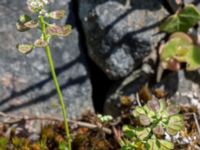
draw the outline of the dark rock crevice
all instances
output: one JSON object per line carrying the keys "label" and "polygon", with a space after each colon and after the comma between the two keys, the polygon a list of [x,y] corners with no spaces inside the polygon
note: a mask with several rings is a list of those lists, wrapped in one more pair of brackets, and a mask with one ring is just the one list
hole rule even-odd
{"label": "dark rock crevice", "polygon": [[[86,41],[86,37],[84,31],[82,27],[81,21],[79,17],[78,10],[78,0],[75,0],[71,1],[71,8],[73,13],[74,11],[74,18],[67,18],[74,21],[71,22],[70,20],[72,26],[77,28],[77,30],[79,33],[79,46],[82,48],[80,48],[84,54],[85,55],[88,66],[87,68],[88,68],[90,75],[91,82],[93,90],[92,95],[94,107],[96,112],[98,113],[102,113],[105,100],[106,100],[106,96],[110,88],[116,81],[114,81],[110,80],[100,68],[93,62],[89,56],[87,49]],[[68,21],[67,22],[68,24]]]}

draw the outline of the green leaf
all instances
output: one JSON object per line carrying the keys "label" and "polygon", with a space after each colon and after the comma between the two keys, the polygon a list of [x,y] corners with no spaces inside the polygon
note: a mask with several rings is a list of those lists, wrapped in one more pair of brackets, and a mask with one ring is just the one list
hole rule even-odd
{"label": "green leaf", "polygon": [[143,140],[145,140],[149,135],[151,131],[151,129],[149,128],[135,128],[134,131],[138,139]]}
{"label": "green leaf", "polygon": [[189,50],[187,54],[186,59],[187,64],[186,66],[186,70],[191,71],[195,70],[199,68],[200,68],[200,47],[196,46],[191,46],[190,45]]}
{"label": "green leaf", "polygon": [[174,144],[172,142],[165,140],[159,140],[160,146],[160,150],[170,150],[174,149]]}
{"label": "green leaf", "polygon": [[68,150],[68,148],[65,143],[61,142],[60,144],[59,142],[59,150]]}
{"label": "green leaf", "polygon": [[151,122],[155,119],[152,119],[157,115],[156,112],[155,112],[146,105],[143,106],[143,107],[145,111],[147,116],[150,118]]}
{"label": "green leaf", "polygon": [[167,128],[166,129],[168,134],[172,135],[176,135],[181,129],[182,131],[183,126],[184,128],[184,123],[183,116],[181,115],[174,115],[170,117],[169,120],[168,125],[167,123]]}
{"label": "green leaf", "polygon": [[179,57],[180,61],[182,58],[182,61],[186,61],[185,58],[185,57],[187,54],[189,50],[189,48],[191,45],[191,44],[185,41],[180,38],[174,38],[170,40],[163,46],[162,51],[160,57],[162,62],[163,61],[169,61],[170,59],[174,59],[176,56],[177,60]]}
{"label": "green leaf", "polygon": [[155,139],[149,139],[147,142],[147,150],[160,150],[158,141]]}
{"label": "green leaf", "polygon": [[[161,61],[167,64],[168,64],[169,64],[170,60],[176,60],[181,63],[183,62],[187,64],[186,67],[187,70],[190,71],[195,70],[199,68],[200,68],[200,47],[194,45],[183,40],[179,38],[174,38],[169,41],[163,46],[162,51],[160,57],[161,57]],[[166,67],[165,67],[165,69],[169,69]],[[169,65],[165,65],[167,66]]]}
{"label": "green leaf", "polygon": [[7,145],[9,141],[7,137],[0,137],[0,147],[2,150],[7,149]]}
{"label": "green leaf", "polygon": [[67,36],[71,33],[72,29],[72,27],[70,25],[60,26],[53,24],[51,25],[49,25],[46,30],[47,34],[51,35],[52,36]]}
{"label": "green leaf", "polygon": [[131,138],[135,137],[135,131],[133,127],[129,125],[124,125],[122,129],[125,136],[131,139]]}
{"label": "green leaf", "polygon": [[29,53],[33,50],[34,46],[31,44],[19,44],[15,47],[19,50],[18,51],[24,54],[28,54]]}
{"label": "green leaf", "polygon": [[200,14],[195,6],[190,4],[185,6],[182,11],[178,12],[172,16],[170,16],[162,25],[161,23],[160,29],[161,31],[169,33],[177,32],[178,31],[187,32],[189,28],[193,27],[200,19]]}
{"label": "green leaf", "polygon": [[122,146],[120,150],[135,150],[135,147],[134,146],[130,144],[125,144],[127,145]]}
{"label": "green leaf", "polygon": [[133,110],[133,116],[135,117],[139,117],[141,115],[145,115],[146,113],[144,109],[142,108],[144,107],[138,106]]}
{"label": "green leaf", "polygon": [[126,137],[130,138],[130,139],[134,137],[136,137],[140,140],[144,140],[145,139],[149,136],[151,129],[149,128],[133,128],[132,126],[127,125],[123,126],[123,129],[122,129]]}
{"label": "green leaf", "polygon": [[167,105],[165,100],[161,99],[162,100],[159,100],[160,105],[160,109],[159,112],[161,112],[165,110]]}

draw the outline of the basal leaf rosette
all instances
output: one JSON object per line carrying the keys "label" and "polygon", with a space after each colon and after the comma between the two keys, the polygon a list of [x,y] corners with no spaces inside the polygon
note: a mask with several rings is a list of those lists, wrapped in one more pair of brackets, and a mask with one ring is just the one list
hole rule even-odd
{"label": "basal leaf rosette", "polygon": [[[141,106],[137,106],[133,112],[133,116],[137,119],[138,119],[141,125],[145,127],[150,127],[152,132],[156,135],[161,136],[159,135],[164,135],[165,131],[172,135],[173,135],[176,133],[177,133],[183,128],[184,124],[182,115],[178,115],[179,111],[180,113],[180,108],[176,105],[169,105],[167,106],[166,102],[163,100],[149,100],[147,104],[142,107]],[[174,130],[173,134],[171,134],[172,132],[169,131]]]}

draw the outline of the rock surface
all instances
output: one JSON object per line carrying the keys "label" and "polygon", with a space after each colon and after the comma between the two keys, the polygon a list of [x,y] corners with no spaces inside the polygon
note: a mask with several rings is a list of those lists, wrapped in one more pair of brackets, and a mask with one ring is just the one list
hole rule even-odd
{"label": "rock surface", "polygon": [[[61,112],[56,91],[49,72],[49,68],[44,50],[40,49],[36,49],[31,53],[25,56],[21,54],[16,50],[15,45],[18,43],[32,42],[40,35],[33,30],[32,32],[20,33],[15,29],[15,24],[18,18],[18,16],[24,14],[24,10],[27,13],[26,2],[21,0],[1,0],[0,5],[0,64],[0,111],[11,112],[16,114],[47,115],[60,116]],[[71,18],[74,18],[73,14],[71,11],[71,0],[60,0],[51,5],[54,10],[59,8],[67,11],[68,17],[58,23],[64,24],[66,21],[71,24],[74,25],[72,34],[67,38],[62,38],[56,39],[52,44],[52,52],[55,63],[57,73],[59,77],[59,82],[61,85],[65,102],[68,107],[69,116],[72,118],[78,117],[87,110],[93,110],[92,97],[92,89],[85,59],[79,39],[79,34],[76,28],[75,23]]]}
{"label": "rock surface", "polygon": [[181,7],[182,3],[187,4],[194,4],[200,11],[200,1],[198,0],[167,0],[168,3],[170,7],[173,11],[174,12],[178,11],[176,10],[179,9]]}
{"label": "rock surface", "polygon": [[171,73],[164,78],[160,83],[155,86],[157,88],[161,88],[165,90],[168,94],[170,98],[170,100],[174,101],[175,103],[182,104],[191,104],[197,106],[200,111],[200,104],[199,106],[200,98],[200,71],[189,72],[179,71],[176,73]]}
{"label": "rock surface", "polygon": [[163,7],[160,0],[147,0],[127,1],[126,5],[123,1],[117,0],[113,1],[99,0],[78,0],[79,4],[79,15],[82,22],[83,28],[85,32],[89,54],[90,56],[100,67],[107,75],[111,79],[119,79],[126,76],[131,73],[133,69],[140,65],[144,57],[148,55],[157,45],[163,36],[163,34],[157,34],[159,31],[158,26],[161,20],[165,18],[168,13]]}
{"label": "rock surface", "polygon": [[[151,74],[150,74],[152,70],[150,66],[145,64],[142,68],[135,71],[122,81],[119,83],[113,86],[112,90],[109,92],[105,103],[104,106],[104,113],[115,117],[119,116],[121,112],[120,110],[121,104],[120,100],[121,96],[125,96],[132,97],[135,99],[135,94],[148,82],[151,77]],[[133,102],[137,103],[136,101]]]}

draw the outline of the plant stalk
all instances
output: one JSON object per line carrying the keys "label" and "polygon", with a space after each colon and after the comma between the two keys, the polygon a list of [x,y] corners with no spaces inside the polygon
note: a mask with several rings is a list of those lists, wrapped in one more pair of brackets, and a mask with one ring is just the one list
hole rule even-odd
{"label": "plant stalk", "polygon": [[[50,68],[51,73],[54,83],[58,96],[61,106],[64,120],[65,130],[67,138],[68,145],[68,149],[71,150],[72,150],[71,145],[71,138],[69,128],[69,122],[67,116],[67,109],[66,109],[62,94],[57,78],[57,76],[55,72],[55,69],[53,60],[50,49],[49,45],[48,44],[45,48],[45,50],[48,60]],[[46,32],[46,28],[45,21],[43,16],[40,16],[40,22],[42,30],[42,34],[45,41],[49,40],[48,39]]]}

